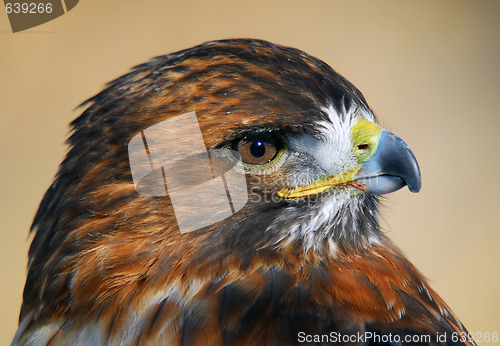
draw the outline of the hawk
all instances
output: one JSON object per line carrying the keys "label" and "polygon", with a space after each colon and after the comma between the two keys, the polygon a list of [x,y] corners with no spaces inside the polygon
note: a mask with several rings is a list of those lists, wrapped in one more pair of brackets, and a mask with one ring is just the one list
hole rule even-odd
{"label": "hawk", "polygon": [[[325,63],[300,50],[254,39],[234,39],[211,42],[153,59],[111,82],[104,90],[81,105],[87,108],[73,122],[68,151],[34,218],[27,276],[15,345],[75,344],[104,345],[283,345],[306,344],[475,344],[462,324],[424,278],[382,231],[378,220],[380,196],[407,186],[412,193],[421,190],[420,170],[412,152],[402,139],[381,127],[360,91]],[[202,145],[203,151],[189,151]]]}

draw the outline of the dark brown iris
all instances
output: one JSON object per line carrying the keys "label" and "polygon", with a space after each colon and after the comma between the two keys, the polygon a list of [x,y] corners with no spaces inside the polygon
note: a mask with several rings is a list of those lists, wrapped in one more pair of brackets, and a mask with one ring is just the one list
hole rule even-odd
{"label": "dark brown iris", "polygon": [[234,149],[240,154],[242,161],[248,164],[258,165],[267,163],[273,160],[279,152],[279,146],[275,138],[270,134],[261,134],[257,135],[247,136],[235,143]]}

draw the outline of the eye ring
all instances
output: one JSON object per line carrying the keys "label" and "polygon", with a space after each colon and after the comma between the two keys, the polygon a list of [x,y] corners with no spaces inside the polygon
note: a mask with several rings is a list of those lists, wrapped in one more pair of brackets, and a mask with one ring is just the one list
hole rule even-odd
{"label": "eye ring", "polygon": [[283,151],[284,145],[278,138],[271,133],[258,133],[245,136],[242,138],[233,142],[231,149],[237,152],[240,156],[243,163],[252,166],[263,166],[273,162],[280,156]]}

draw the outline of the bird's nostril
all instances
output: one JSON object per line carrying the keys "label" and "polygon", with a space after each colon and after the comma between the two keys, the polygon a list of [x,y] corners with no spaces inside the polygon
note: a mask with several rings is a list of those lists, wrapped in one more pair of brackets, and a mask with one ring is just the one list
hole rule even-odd
{"label": "bird's nostril", "polygon": [[358,150],[363,151],[367,151],[369,149],[369,145],[364,143],[365,144],[360,144],[357,146]]}
{"label": "bird's nostril", "polygon": [[356,150],[359,155],[365,155],[369,153],[370,149],[370,145],[366,143],[361,143],[356,146]]}

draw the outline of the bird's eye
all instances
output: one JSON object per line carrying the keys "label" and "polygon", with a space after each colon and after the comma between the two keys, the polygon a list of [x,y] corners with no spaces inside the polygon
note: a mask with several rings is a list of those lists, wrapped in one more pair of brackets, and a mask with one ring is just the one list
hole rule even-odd
{"label": "bird's eye", "polygon": [[241,157],[241,160],[245,163],[253,165],[260,165],[268,163],[277,157],[280,152],[281,146],[279,141],[274,138],[271,134],[259,134],[257,135],[246,136],[233,144],[233,149],[238,152]]}

